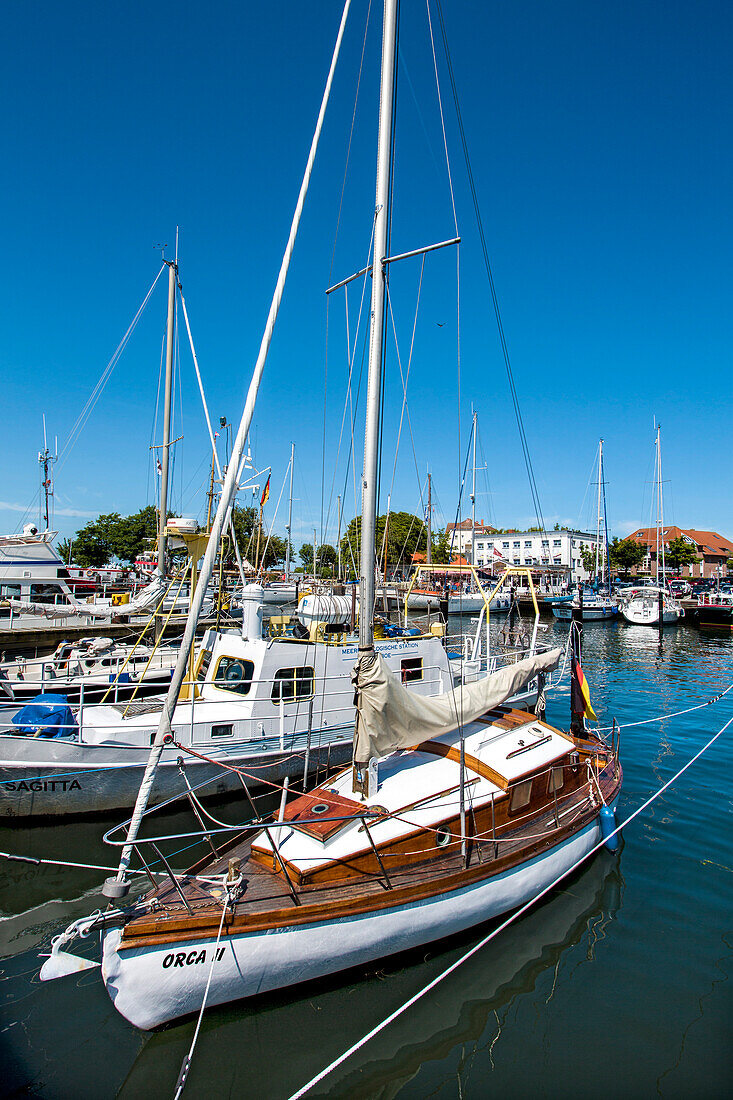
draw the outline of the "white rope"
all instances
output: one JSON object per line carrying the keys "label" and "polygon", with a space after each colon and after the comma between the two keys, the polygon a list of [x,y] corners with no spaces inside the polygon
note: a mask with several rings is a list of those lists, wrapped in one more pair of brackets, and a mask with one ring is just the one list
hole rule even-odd
{"label": "white rope", "polygon": [[526,912],[607,843],[610,838],[616,835],[648,807],[666,790],[701,756],[705,753],[733,722],[733,716],[679,771],[609,834],[596,844],[571,867],[563,872],[541,891],[513,913],[495,929],[482,939],[375,1027],[289,1098],[289,1100],[298,1100],[374,1037],[410,1008],[425,995],[477,953],[500,933]]}
{"label": "white rope", "polygon": [[57,471],[61,471],[70,451],[99,398],[114,368],[126,346],[141,316],[166,265],[163,264],[123,337],[104,370],[72,428],[59,456],[57,464]]}
{"label": "white rope", "polygon": [[216,942],[212,955],[211,963],[204,995],[193,1038],[188,1052],[183,1061],[179,1075],[173,1100],[179,1100],[186,1084],[193,1054],[198,1037],[207,1001],[223,927],[227,911],[231,902],[231,890],[235,883],[227,884],[228,895],[224,905]]}
{"label": "white rope", "polygon": [[[616,722],[615,729],[623,729],[650,724],[663,721],[687,714],[705,708],[718,702],[733,690],[733,683],[719,694],[700,704],[678,711],[648,719],[620,724]],[[613,730],[615,726],[600,727],[595,730],[596,733],[608,732]]]}

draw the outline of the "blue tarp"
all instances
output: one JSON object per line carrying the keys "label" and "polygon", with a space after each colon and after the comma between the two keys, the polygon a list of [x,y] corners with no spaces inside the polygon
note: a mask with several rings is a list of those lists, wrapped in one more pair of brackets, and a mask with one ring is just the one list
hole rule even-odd
{"label": "blue tarp", "polygon": [[61,737],[72,736],[77,730],[77,724],[66,697],[61,695],[47,694],[40,694],[23,707],[11,720],[19,734],[38,735],[49,737]]}

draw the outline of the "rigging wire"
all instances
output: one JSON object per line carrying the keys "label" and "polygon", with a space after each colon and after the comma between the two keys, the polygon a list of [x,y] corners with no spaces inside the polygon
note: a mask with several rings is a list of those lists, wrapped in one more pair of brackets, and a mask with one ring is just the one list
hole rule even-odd
{"label": "rigging wire", "polygon": [[[372,0],[369,0],[367,9],[360,61],[356,85],[353,109],[340,196],[329,271],[329,284],[330,286],[335,259],[350,159],[362,75],[366,44],[369,26]],[[327,295],[326,306],[326,320],[324,370],[324,407],[322,441],[321,511],[320,521],[321,525],[321,543],[325,542],[324,513],[325,471],[326,455],[327,421],[328,348],[329,306],[331,297]],[[332,490],[325,523],[327,527],[332,502]],[[333,491],[333,479],[331,488]]]}
{"label": "rigging wire", "polygon": [[79,435],[100,397],[114,369],[130,339],[145,308],[167,264],[163,264],[111,358],[108,362],[73,426],[59,456],[56,466],[57,472],[62,469]]}
{"label": "rigging wire", "polygon": [[482,220],[475,181],[462,116],[453,66],[446,32],[441,0],[436,0],[436,4],[460,138],[466,165],[467,174],[477,225],[482,254],[487,275],[500,343],[509,385],[511,397],[532,498],[538,523],[542,531],[546,531],[532,462],[525,430],[505,332]]}

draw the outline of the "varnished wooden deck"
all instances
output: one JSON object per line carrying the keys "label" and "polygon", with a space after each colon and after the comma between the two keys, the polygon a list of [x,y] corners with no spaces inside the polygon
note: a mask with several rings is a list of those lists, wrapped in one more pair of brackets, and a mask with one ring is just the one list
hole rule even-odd
{"label": "varnished wooden deck", "polygon": [[[251,833],[232,840],[218,859],[198,865],[191,871],[213,876],[226,874],[230,860],[240,860],[245,887],[224,921],[224,936],[297,925],[407,904],[489,878],[537,856],[572,836],[597,817],[598,808],[590,804],[586,787],[560,802],[561,822],[556,828],[553,808],[527,819],[521,826],[496,832],[499,840],[468,838],[468,864],[464,868],[459,845],[443,855],[431,852],[415,864],[389,866],[399,858],[382,855],[390,884],[381,873],[365,874],[345,880],[290,887],[282,873],[250,859]],[[191,877],[180,880],[181,889],[194,915],[190,914],[171,882],[165,879],[147,898],[155,898],[158,907],[148,914],[134,918],[126,925],[120,949],[216,937],[226,896],[221,886],[203,883]],[[604,798],[611,802],[621,785],[621,772],[614,778],[612,764],[599,777]],[[426,849],[433,844],[432,834],[426,834]],[[470,832],[471,814],[466,821]]]}

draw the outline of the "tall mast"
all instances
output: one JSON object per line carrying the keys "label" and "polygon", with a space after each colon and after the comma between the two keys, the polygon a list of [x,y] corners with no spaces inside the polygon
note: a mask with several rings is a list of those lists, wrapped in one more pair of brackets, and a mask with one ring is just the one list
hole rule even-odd
{"label": "tall mast", "polygon": [[473,446],[473,460],[472,483],[471,497],[472,513],[471,554],[471,563],[475,569],[476,556],[475,555],[475,506],[476,484],[476,438],[477,414],[474,409],[472,424]]}
{"label": "tall mast", "polygon": [[431,475],[428,471],[428,495],[427,518],[427,545],[426,564],[432,565],[432,492]]}
{"label": "tall mast", "polygon": [[41,468],[41,485],[43,496],[42,512],[39,518],[39,525],[45,523],[45,531],[50,529],[50,517],[49,498],[53,496],[53,482],[51,470],[54,457],[48,448],[45,413],[43,413],[43,434],[44,442],[43,451],[39,453],[38,457]]}
{"label": "tall mast", "polygon": [[386,256],[389,216],[396,37],[397,0],[384,0],[384,11],[375,212],[374,217],[374,245],[372,274],[371,322],[362,493],[360,584],[359,651],[373,652],[373,613],[375,594],[375,541],[378,453],[384,326],[384,308],[386,277],[383,261]]}
{"label": "tall mast", "polygon": [[291,538],[292,516],[293,492],[294,454],[294,443],[291,442],[290,474],[289,497],[289,505],[287,530],[286,565],[286,576],[289,580],[290,575],[291,553]]}
{"label": "tall mast", "polygon": [[658,506],[657,513],[658,517],[657,528],[657,583],[659,579],[659,556],[661,553],[661,586],[665,587],[667,572],[665,562],[665,508],[663,491],[661,491],[661,426],[658,422],[657,429],[657,480]]}
{"label": "tall mast", "polygon": [[338,524],[337,541],[337,553],[338,557],[337,574],[337,580],[341,582],[342,565],[341,556],[341,537],[342,515],[341,497],[340,494],[337,498]]}
{"label": "tall mast", "polygon": [[161,479],[159,511],[157,569],[161,578],[165,573],[165,563],[166,541],[165,531],[167,519],[169,468],[169,456],[171,429],[173,356],[175,315],[175,299],[177,275],[177,261],[168,261],[169,273],[165,385],[162,453],[161,460]]}
{"label": "tall mast", "polygon": [[599,572],[600,542],[601,518],[601,501],[602,459],[603,441],[602,438],[599,442],[598,477],[597,514],[597,530],[596,549],[595,566],[596,582],[598,582]]}

